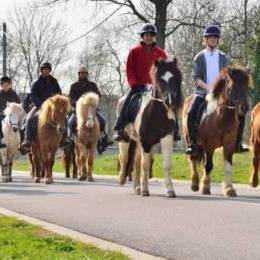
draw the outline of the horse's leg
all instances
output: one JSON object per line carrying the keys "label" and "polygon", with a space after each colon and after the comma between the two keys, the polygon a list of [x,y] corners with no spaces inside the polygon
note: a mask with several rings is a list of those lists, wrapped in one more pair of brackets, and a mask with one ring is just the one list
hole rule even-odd
{"label": "horse's leg", "polygon": [[94,181],[92,173],[93,171],[93,164],[95,151],[96,145],[95,143],[88,151],[87,164],[87,179],[89,182],[93,182]]}
{"label": "horse's leg", "polygon": [[223,146],[224,158],[224,177],[223,192],[225,196],[233,197],[237,196],[235,189],[233,188],[232,181],[232,162],[233,152],[235,147],[229,145],[225,145]]}
{"label": "horse's leg", "polygon": [[204,171],[202,179],[202,186],[201,188],[202,194],[206,195],[210,195],[211,194],[210,187],[210,172],[212,171],[213,167],[213,160],[212,162],[213,155],[213,151],[206,151],[206,161],[204,167]]}
{"label": "horse's leg", "polygon": [[124,185],[126,181],[126,174],[128,158],[129,143],[124,142],[120,142],[119,145],[119,155],[120,167],[119,178],[118,180],[120,185]]}
{"label": "horse's leg", "polygon": [[[168,135],[166,136],[160,140],[161,146],[161,150],[163,158],[163,164],[164,176],[165,190],[166,196],[170,198],[175,197],[176,197],[173,187],[171,176],[171,158],[173,143],[173,139],[172,135]],[[149,165],[149,169],[150,171],[150,167]]]}
{"label": "horse's leg", "polygon": [[259,182],[258,177],[259,162],[260,152],[260,145],[258,144],[254,144],[253,147],[253,156],[251,165],[252,168],[250,180],[250,183],[252,187],[257,187]]}
{"label": "horse's leg", "polygon": [[86,149],[84,145],[79,145],[78,143],[76,151],[76,157],[78,172],[78,179],[79,181],[86,180],[86,165],[85,167],[86,159]]}
{"label": "horse's leg", "polygon": [[39,147],[35,147],[33,144],[32,146],[32,160],[33,168],[35,171],[35,175],[33,176],[35,184],[36,183],[40,183],[41,175],[41,168],[42,168],[41,166],[39,154],[37,148]]}
{"label": "horse's leg", "polygon": [[65,171],[65,176],[66,178],[70,178],[70,168],[71,158],[70,154],[71,150],[70,152],[70,147],[65,147],[63,150],[62,157],[63,163],[64,161]]}
{"label": "horse's leg", "polygon": [[190,166],[191,186],[191,190],[195,192],[199,190],[199,176],[197,166],[198,168],[198,162],[197,158],[193,157],[190,157],[189,160]]}
{"label": "horse's leg", "polygon": [[73,149],[71,149],[72,162],[73,166],[73,178],[76,179],[77,177],[77,169],[76,158],[74,146],[76,145],[73,145]]}
{"label": "horse's leg", "polygon": [[134,192],[136,195],[140,195],[141,193],[140,177],[141,165],[141,155],[138,151],[139,148],[137,148],[137,153],[135,159],[135,171],[133,173],[133,182]]}
{"label": "horse's leg", "polygon": [[148,182],[149,178],[149,173],[151,161],[151,157],[150,153],[145,153],[147,152],[142,151],[141,167],[142,175],[141,192],[142,196],[149,196]]}

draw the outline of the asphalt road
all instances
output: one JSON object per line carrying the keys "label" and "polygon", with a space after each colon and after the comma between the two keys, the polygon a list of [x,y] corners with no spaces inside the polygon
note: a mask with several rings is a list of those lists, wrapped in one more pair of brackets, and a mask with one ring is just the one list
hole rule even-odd
{"label": "asphalt road", "polygon": [[134,196],[131,183],[121,187],[112,179],[99,178],[93,183],[64,179],[62,175],[54,178],[55,184],[49,185],[32,183],[29,174],[15,174],[13,183],[0,183],[0,206],[30,216],[123,245],[154,255],[164,257],[168,259],[255,259],[260,259],[260,190],[253,191],[249,187],[241,185],[237,188],[238,197],[230,199],[222,196],[221,185],[213,185],[212,190],[213,195],[207,196],[191,192],[188,184],[180,183],[175,184],[176,199],[167,199],[164,195],[163,183],[153,182],[150,186],[151,197]]}

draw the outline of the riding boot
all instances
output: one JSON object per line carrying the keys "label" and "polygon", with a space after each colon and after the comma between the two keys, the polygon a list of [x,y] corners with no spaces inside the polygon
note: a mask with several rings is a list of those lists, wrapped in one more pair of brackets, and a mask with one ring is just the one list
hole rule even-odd
{"label": "riding boot", "polygon": [[19,151],[20,149],[21,154],[23,155],[28,153],[30,149],[32,142],[32,135],[31,131],[32,132],[29,125],[30,123],[31,122],[27,122],[27,124],[25,126],[24,140],[21,145]]}
{"label": "riding boot", "polygon": [[238,118],[239,123],[238,128],[236,143],[236,148],[235,152],[237,153],[248,152],[249,150],[248,148],[244,147],[243,147],[242,143],[243,135],[245,124],[245,115],[239,115]]}
{"label": "riding boot", "polygon": [[186,150],[186,154],[191,155],[196,155],[198,151],[196,139],[197,131],[197,124],[195,119],[193,118],[188,118],[188,129],[189,141],[188,148]]}

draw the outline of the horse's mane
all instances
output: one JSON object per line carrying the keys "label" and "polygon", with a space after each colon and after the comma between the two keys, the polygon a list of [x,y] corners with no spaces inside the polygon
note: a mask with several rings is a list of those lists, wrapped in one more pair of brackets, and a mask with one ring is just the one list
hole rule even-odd
{"label": "horse's mane", "polygon": [[238,64],[233,64],[235,65],[230,65],[223,69],[218,76],[215,82],[213,83],[211,92],[213,97],[217,99],[224,90],[226,85],[226,80],[228,79],[232,79],[232,73],[234,73],[234,71],[242,77],[244,78],[247,84],[245,84],[245,86],[249,86],[250,76],[250,74],[247,68],[242,66]]}
{"label": "horse's mane", "polygon": [[53,113],[53,112],[56,107],[62,109],[64,109],[64,111],[66,114],[69,108],[69,99],[65,96],[58,94],[54,96],[49,98],[42,104],[41,109],[39,113],[39,121],[38,123],[39,127],[42,127],[46,122],[51,121],[52,121]]}
{"label": "horse's mane", "polygon": [[8,102],[8,104],[4,111],[4,115],[8,115],[7,114],[12,111],[17,112],[19,112],[19,116],[20,115],[24,114],[24,111],[22,105],[18,103],[12,102]]}
{"label": "horse's mane", "polygon": [[89,106],[91,106],[95,108],[95,110],[98,106],[99,102],[99,97],[96,93],[92,92],[90,92],[80,97],[76,104],[76,110],[78,125],[80,125],[85,122],[85,121],[87,118],[87,112],[88,112],[86,108]]}
{"label": "horse's mane", "polygon": [[181,109],[183,104],[183,96],[181,87],[182,79],[182,74],[180,69],[178,65],[177,59],[175,58],[172,60],[168,58],[167,59],[159,58],[159,59],[155,61],[150,70],[150,75],[152,82],[153,86],[158,86],[160,80],[157,73],[158,69],[159,66],[163,63],[167,63],[173,73],[175,79],[177,83],[175,86],[176,88],[176,97],[174,105],[175,105],[175,109],[176,109],[178,113]]}

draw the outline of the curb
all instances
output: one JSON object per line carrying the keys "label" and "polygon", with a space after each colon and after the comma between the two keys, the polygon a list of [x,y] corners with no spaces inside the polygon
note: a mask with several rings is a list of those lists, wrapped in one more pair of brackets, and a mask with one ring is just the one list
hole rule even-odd
{"label": "curb", "polygon": [[142,259],[143,260],[163,260],[164,258],[153,256],[134,249],[111,242],[98,238],[76,231],[54,224],[41,220],[21,214],[14,211],[10,210],[0,207],[0,214],[16,218],[20,220],[23,220],[31,224],[37,225],[47,230],[61,235],[70,237],[71,238],[88,244],[92,244],[97,247],[104,250],[109,250],[118,251],[129,256],[131,259],[138,260]]}

